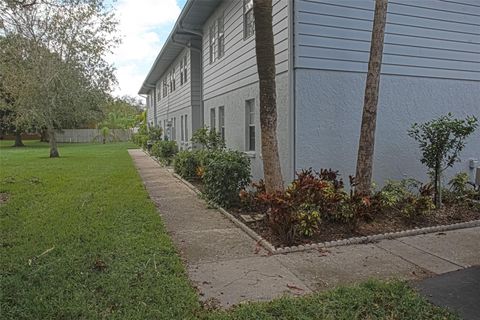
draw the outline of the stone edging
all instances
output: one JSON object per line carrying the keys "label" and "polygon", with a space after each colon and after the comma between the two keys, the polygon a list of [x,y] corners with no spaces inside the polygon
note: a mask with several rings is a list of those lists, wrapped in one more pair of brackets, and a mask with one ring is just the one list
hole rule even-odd
{"label": "stone edging", "polygon": [[[224,216],[241,229],[273,255],[304,251],[316,249],[327,248],[356,244],[370,243],[386,239],[393,239],[424,234],[446,231],[469,228],[480,226],[480,220],[476,220],[446,225],[418,228],[407,230],[359,237],[355,237],[344,239],[311,244],[285,247],[275,247],[268,241],[254,231],[223,208],[217,205],[217,208]],[[178,175],[172,169],[166,168],[170,173],[197,194],[201,196],[201,192],[189,182]],[[152,156],[145,152],[150,157],[155,161],[159,163],[159,161]]]}

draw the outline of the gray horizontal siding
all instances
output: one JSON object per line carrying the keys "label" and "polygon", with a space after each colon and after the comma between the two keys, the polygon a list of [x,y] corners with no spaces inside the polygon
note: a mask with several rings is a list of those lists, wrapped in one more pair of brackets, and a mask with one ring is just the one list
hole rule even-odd
{"label": "gray horizontal siding", "polygon": [[[157,83],[157,88],[162,88],[162,81],[166,78],[168,82],[168,74],[174,66],[175,70],[175,74],[176,90],[168,93],[167,97],[163,97],[163,93],[159,92],[160,99],[157,103],[157,116],[176,111],[191,106],[192,95],[191,84],[192,86],[191,77],[192,74],[191,69],[191,53],[188,49],[184,49],[167,70]],[[184,58],[185,54],[188,54],[187,63],[187,82],[182,85],[180,83],[180,60]]]}
{"label": "gray horizontal siding", "polygon": [[[480,0],[432,0],[412,1],[390,0],[388,12],[382,73],[389,74],[434,77],[470,80],[480,80]],[[374,5],[373,0],[297,0],[295,8],[295,67],[300,68],[366,72],[369,54]]]}
{"label": "gray horizontal siding", "polygon": [[[258,81],[255,56],[255,48],[254,37],[244,40],[243,37],[243,1],[225,1],[215,12],[205,24],[203,32],[205,36],[203,38],[203,97],[205,100]],[[285,73],[288,69],[288,0],[274,0],[273,11],[273,28],[275,45],[276,63],[276,68],[277,74]],[[225,54],[223,58],[211,64],[209,60],[209,35],[208,31],[211,24],[221,13],[224,13],[225,29]]]}

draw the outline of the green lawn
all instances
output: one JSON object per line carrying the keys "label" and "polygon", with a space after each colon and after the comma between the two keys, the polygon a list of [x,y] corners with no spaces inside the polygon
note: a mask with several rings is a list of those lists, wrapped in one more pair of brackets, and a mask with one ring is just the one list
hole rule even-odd
{"label": "green lawn", "polygon": [[10,148],[11,142],[1,141],[0,146],[0,193],[7,193],[9,198],[6,204],[0,205],[0,319],[96,319],[107,318],[130,319],[401,319],[454,319],[451,315],[428,304],[401,282],[382,283],[373,282],[298,299],[281,299],[268,303],[244,305],[228,312],[209,312],[202,310],[194,289],[190,286],[183,266],[166,234],[160,218],[146,192],[127,152],[133,145],[126,143],[100,145],[82,144],[60,145],[61,159],[48,159],[48,145],[30,141],[25,148]]}

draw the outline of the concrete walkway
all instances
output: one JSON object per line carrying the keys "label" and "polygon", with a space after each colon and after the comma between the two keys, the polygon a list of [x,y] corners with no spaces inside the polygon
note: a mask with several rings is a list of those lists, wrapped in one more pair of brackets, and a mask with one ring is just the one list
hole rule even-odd
{"label": "concrete walkway", "polygon": [[201,300],[227,307],[246,301],[269,300],[284,294],[298,295],[334,287],[338,285],[361,281],[371,278],[384,279],[390,278],[411,279],[419,279],[480,264],[480,228],[474,228],[381,241],[377,243],[337,247],[326,250],[302,252],[271,256],[246,234],[227,219],[217,210],[208,208],[205,202],[167,170],[161,167],[141,150],[128,150],[143,180],[150,197],[155,203],[167,229],[186,264],[191,281],[198,288]]}

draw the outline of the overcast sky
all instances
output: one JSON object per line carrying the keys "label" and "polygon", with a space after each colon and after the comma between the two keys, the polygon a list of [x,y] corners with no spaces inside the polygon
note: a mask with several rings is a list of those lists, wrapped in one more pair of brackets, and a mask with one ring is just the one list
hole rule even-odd
{"label": "overcast sky", "polygon": [[116,49],[114,53],[109,59],[115,65],[117,78],[120,86],[115,90],[114,94],[120,96],[124,95],[137,96],[137,93],[153,62],[161,49],[173,26],[186,0],[119,0],[114,5],[119,23],[119,31],[122,37],[122,44]]}

